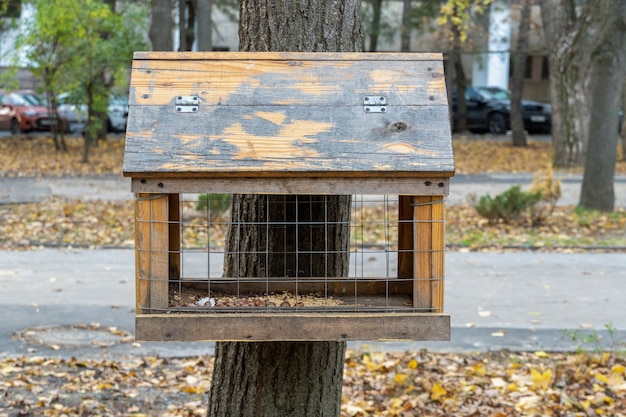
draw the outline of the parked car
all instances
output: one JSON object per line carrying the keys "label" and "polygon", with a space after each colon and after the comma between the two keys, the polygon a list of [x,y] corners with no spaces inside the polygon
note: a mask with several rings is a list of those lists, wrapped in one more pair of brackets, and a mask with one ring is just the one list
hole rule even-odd
{"label": "parked car", "polygon": [[[67,119],[69,127],[68,130],[73,133],[79,133],[84,130],[87,118],[87,105],[81,104],[77,105],[71,103],[69,94],[63,93],[58,96],[59,106],[59,112],[63,117]],[[110,94],[109,99],[106,124],[107,122],[107,131],[115,133],[125,132],[128,114],[128,100],[125,96]]]}
{"label": "parked car", "polygon": [[[510,111],[511,105],[510,94],[507,90],[497,87],[468,87],[465,93],[467,109],[467,127],[472,131],[486,131],[496,134],[502,134],[510,129]],[[522,100],[522,111],[525,130],[531,133],[551,133],[552,108],[550,104],[526,100]],[[455,127],[457,122],[457,96],[453,93],[453,114]]]}
{"label": "parked car", "polygon": [[[20,90],[9,92],[0,91],[0,129],[9,130],[14,135],[23,132],[27,132],[34,130],[49,131],[55,122],[56,118],[49,112],[46,101],[37,95],[34,91],[28,90]],[[60,130],[66,129],[67,125],[67,121],[62,117],[58,119]]]}

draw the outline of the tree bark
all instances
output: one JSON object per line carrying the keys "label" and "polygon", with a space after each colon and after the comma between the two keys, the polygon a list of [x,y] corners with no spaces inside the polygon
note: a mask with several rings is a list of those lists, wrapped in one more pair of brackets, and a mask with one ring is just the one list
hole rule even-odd
{"label": "tree bark", "polygon": [[[343,365],[346,342],[293,342],[269,343],[223,342],[216,345],[216,359],[209,399],[208,416],[262,416],[279,415],[287,417],[316,416],[338,416],[340,412]],[[316,276],[346,275],[348,266],[347,247],[349,243],[350,196],[279,196],[237,195],[233,198],[232,210],[233,220],[227,238],[227,252],[235,252],[225,257],[225,273],[234,276]],[[311,0],[304,2],[297,0],[240,0],[240,21],[239,25],[240,51],[292,51],[315,52],[338,51],[352,52],[361,50],[360,0]],[[245,226],[252,221],[259,223],[276,219],[294,224],[287,229],[272,226],[266,233],[264,228]],[[301,252],[318,251],[321,245],[331,245],[324,254],[313,258]],[[274,254],[267,261],[254,257],[257,250]]]}
{"label": "tree bark", "polygon": [[283,342],[261,343],[222,342],[216,345],[213,385],[219,384],[219,390],[212,388],[209,399],[209,415],[222,417],[293,416],[339,416],[345,349],[338,349],[337,342]]}
{"label": "tree bark", "polygon": [[149,31],[149,37],[151,41],[153,51],[173,51],[172,22],[172,15],[171,17],[172,7],[171,0],[152,0],[151,11],[151,23]]}
{"label": "tree bark", "polygon": [[616,0],[610,5],[605,1],[600,2],[596,0],[589,3],[590,10],[587,19],[595,23],[591,27],[602,34],[594,43],[590,52],[589,81],[590,133],[585,164],[585,168],[579,205],[580,207],[608,212],[613,211],[615,202],[614,183],[617,141],[618,111],[626,64],[626,1]]}
{"label": "tree bark", "polygon": [[526,68],[526,60],[527,54],[531,12],[531,5],[530,0],[521,0],[520,3],[521,10],[516,49],[513,53],[513,60],[511,94],[511,108],[510,119],[512,134],[512,142],[514,147],[523,147],[527,146],[527,138],[523,120],[522,103],[522,95],[524,76]]}

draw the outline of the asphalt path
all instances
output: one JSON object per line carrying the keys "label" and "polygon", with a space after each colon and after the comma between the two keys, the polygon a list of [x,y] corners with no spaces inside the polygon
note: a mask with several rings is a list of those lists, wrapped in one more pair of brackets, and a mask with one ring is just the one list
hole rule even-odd
{"label": "asphalt path", "polygon": [[[445,311],[451,314],[452,338],[451,342],[376,342],[350,343],[353,348],[366,343],[370,349],[399,350],[427,348],[433,350],[454,351],[510,349],[515,350],[572,350],[580,348],[597,349],[596,342],[606,348],[626,341],[626,258],[623,253],[594,253],[578,254],[525,252],[505,253],[489,252],[485,253],[449,251],[446,256]],[[117,357],[125,355],[157,354],[163,356],[184,356],[210,353],[213,345],[209,343],[133,343],[127,339],[111,340],[110,333],[104,330],[112,327],[132,333],[134,326],[134,251],[129,249],[82,250],[49,248],[27,251],[0,251],[0,356],[23,355]],[[130,200],[130,180],[119,176],[72,178],[0,178],[0,204],[44,201],[52,196],[90,200]],[[464,203],[470,194],[496,194],[514,185],[529,186],[533,175],[519,174],[499,174],[471,176],[457,175],[452,180],[449,204]],[[558,205],[577,204],[581,176],[561,176],[563,195]],[[615,179],[617,207],[626,207],[626,175]],[[583,335],[591,336],[594,343],[583,344]],[[96,322],[101,330],[93,330]]]}
{"label": "asphalt path", "polygon": [[[14,178],[0,177],[0,204],[40,202],[53,196],[72,199],[82,199],[87,201],[104,200],[124,201],[133,197],[130,191],[130,179],[117,175],[88,177],[49,177],[45,178],[31,177],[18,177]],[[524,190],[529,188],[533,180],[533,174],[481,174],[479,175],[457,175],[451,178],[450,194],[447,199],[449,204],[466,204],[471,194],[479,197],[488,194],[494,196],[515,185],[520,185]],[[576,205],[579,201],[582,179],[581,174],[557,174],[556,178],[561,180],[562,197],[557,201],[557,205]],[[616,199],[615,207],[626,207],[626,175],[617,175],[614,180],[614,187]]]}
{"label": "asphalt path", "polygon": [[[584,346],[576,335],[595,333],[603,338],[597,340],[605,347],[626,340],[626,294],[625,275],[626,257],[620,253],[573,254],[528,252],[502,253],[447,252],[446,260],[445,311],[451,315],[452,338],[450,342],[421,342],[403,343],[363,342],[382,350],[413,350],[423,348],[446,351],[493,350],[505,348],[513,350],[572,350],[580,348],[598,348],[595,344]],[[48,248],[31,251],[0,251],[0,355],[111,356],[138,354],[157,354],[163,356],[181,356],[205,354],[211,351],[213,345],[205,343],[116,343],[107,347],[92,343],[93,332],[81,331],[63,335],[65,340],[45,339],[54,335],[53,329],[62,326],[89,325],[96,322],[103,329],[113,327],[132,332],[134,327],[134,253],[133,249],[81,250]],[[39,332],[43,345],[24,337],[29,332]],[[604,330],[608,323],[618,331],[613,336]],[[350,343],[355,347],[363,343]]]}

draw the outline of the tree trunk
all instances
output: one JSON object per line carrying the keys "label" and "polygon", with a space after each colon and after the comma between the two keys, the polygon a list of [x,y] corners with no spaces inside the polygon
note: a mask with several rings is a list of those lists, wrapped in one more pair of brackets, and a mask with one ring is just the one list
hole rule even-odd
{"label": "tree trunk", "polygon": [[212,33],[213,29],[212,16],[212,0],[200,0],[197,4],[197,51],[212,51]]}
{"label": "tree trunk", "polygon": [[457,132],[462,133],[467,131],[467,108],[465,95],[467,87],[467,81],[464,70],[460,53],[457,48],[450,53],[450,58],[452,61],[452,65],[454,69],[455,77],[455,82],[457,93],[457,104],[456,117],[457,115],[456,128]]}
{"label": "tree trunk", "polygon": [[151,23],[149,31],[149,37],[151,41],[153,51],[173,51],[172,22],[172,7],[171,0],[152,0],[151,11]]}
{"label": "tree trunk", "polygon": [[178,24],[179,28],[179,44],[178,51],[186,51],[190,50],[187,46],[187,35],[186,37],[187,29],[187,6],[188,0],[179,0],[178,9],[179,20]]}
{"label": "tree trunk", "polygon": [[598,7],[590,10],[586,20],[594,23],[590,26],[602,35],[593,43],[590,56],[589,81],[590,133],[586,158],[584,175],[579,205],[580,207],[608,212],[613,211],[615,199],[614,186],[617,140],[618,112],[623,81],[625,75],[626,59],[626,1],[620,0],[612,1],[610,5],[605,0],[601,1],[590,1],[589,7]]}
{"label": "tree trunk", "polygon": [[620,135],[622,139],[622,161],[626,161],[626,114],[623,113],[626,109],[626,78],[625,76],[622,85],[622,100],[620,109],[622,109],[622,122],[619,128]]}
{"label": "tree trunk", "polygon": [[[265,343],[221,342],[216,345],[213,384],[209,398],[209,415],[217,417],[298,416],[338,416],[340,412],[345,343],[329,342],[281,342]],[[219,384],[219,389],[215,389],[215,384]]]}
{"label": "tree trunk", "polygon": [[401,52],[410,52],[410,37],[411,33],[410,28],[410,13],[412,0],[403,0],[402,24],[401,39]]}
{"label": "tree trunk", "polygon": [[370,52],[376,52],[381,27],[380,27],[382,8],[382,0],[372,0],[372,12],[373,10],[372,24],[370,36],[369,49]]}
{"label": "tree trunk", "polygon": [[589,90],[589,60],[593,51],[597,46],[605,31],[604,23],[593,17],[597,14],[609,15],[620,0],[603,1],[593,0],[587,1],[577,16],[574,0],[541,0],[541,9],[544,37],[549,49],[550,77],[550,87],[553,110],[552,131],[554,158],[554,165],[560,169],[584,164],[588,141],[591,110],[589,97],[594,92]]}
{"label": "tree trunk", "polygon": [[[297,342],[267,343],[223,342],[216,345],[216,359],[209,399],[208,416],[338,416],[340,411],[345,342]],[[334,273],[341,277],[347,273],[348,261],[345,249],[349,243],[349,196],[276,196],[238,195],[233,197],[232,213],[233,221],[227,237],[228,252],[249,252],[243,255],[230,255],[225,258],[225,272],[234,276],[330,276]],[[362,44],[360,20],[360,0],[311,0],[304,2],[297,0],[240,0],[240,21],[239,25],[240,51],[293,51],[314,52],[337,51],[360,51]],[[245,227],[236,219],[243,219],[244,223],[278,219],[295,224],[288,229],[275,227],[265,232],[265,228]],[[316,259],[300,253],[318,249],[325,244],[332,248]],[[265,251],[276,253],[266,262],[259,262],[250,252]],[[345,255],[334,256],[337,252]]]}
{"label": "tree trunk", "polygon": [[518,36],[516,44],[516,49],[513,54],[513,61],[511,93],[511,108],[510,119],[512,134],[512,142],[514,147],[523,147],[527,146],[527,139],[523,120],[522,105],[522,96],[523,84],[526,67],[526,52],[528,48],[528,42],[530,23],[530,17],[531,7],[530,0],[521,0],[520,5],[521,9]]}

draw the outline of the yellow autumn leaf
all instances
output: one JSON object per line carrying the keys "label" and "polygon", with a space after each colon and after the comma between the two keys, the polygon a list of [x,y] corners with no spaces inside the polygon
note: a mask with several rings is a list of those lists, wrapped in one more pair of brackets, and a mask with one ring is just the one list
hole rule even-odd
{"label": "yellow autumn leaf", "polygon": [[407,377],[405,374],[397,373],[394,378],[396,383],[400,385],[405,385],[407,381]]}
{"label": "yellow autumn leaf", "polygon": [[485,376],[487,372],[483,364],[481,363],[477,363],[472,366],[472,370],[476,376]]}
{"label": "yellow autumn leaf", "polygon": [[549,369],[541,373],[535,369],[531,369],[531,376],[533,385],[536,389],[543,390],[548,389],[551,383],[552,377],[552,371]]}
{"label": "yellow autumn leaf", "polygon": [[623,373],[626,371],[626,367],[625,367],[622,365],[617,364],[612,367],[611,372],[616,374]]}
{"label": "yellow autumn leaf", "polygon": [[402,399],[398,398],[392,398],[389,402],[390,408],[393,409],[398,409],[402,407],[403,401]]}
{"label": "yellow autumn leaf", "polygon": [[408,363],[408,367],[411,369],[416,369],[418,366],[418,361],[414,359],[413,359]]}
{"label": "yellow autumn leaf", "polygon": [[608,378],[605,376],[599,373],[596,373],[595,376],[596,379],[601,382],[605,384],[608,382]]}
{"label": "yellow autumn leaf", "polygon": [[192,386],[187,386],[182,389],[183,392],[193,394],[204,394],[205,390],[204,391],[204,387],[200,386],[190,387]]}
{"label": "yellow autumn leaf", "polygon": [[447,394],[447,392],[444,387],[440,384],[439,383],[435,383],[432,387],[431,394],[431,399],[436,401]]}
{"label": "yellow autumn leaf", "polygon": [[548,358],[549,356],[546,352],[542,351],[537,351],[533,353],[536,357],[543,358]]}

